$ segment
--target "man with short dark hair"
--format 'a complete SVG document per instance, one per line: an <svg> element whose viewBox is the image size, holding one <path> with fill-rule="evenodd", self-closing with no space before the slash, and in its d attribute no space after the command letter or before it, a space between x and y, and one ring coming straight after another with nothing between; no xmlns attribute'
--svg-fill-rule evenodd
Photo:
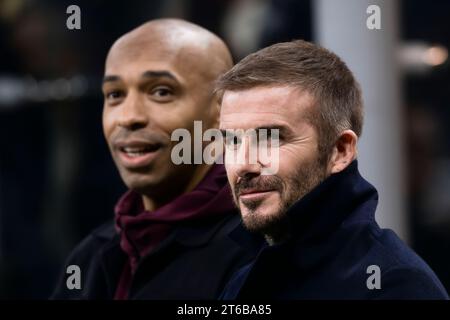
<svg viewBox="0 0 450 320"><path fill-rule="evenodd" d="M432 270L390 230L381 229L376 222L374 216L378 200L377 190L359 175L357 164L357 142L362 130L363 116L363 105L359 86L348 67L333 52L304 41L294 41L274 45L247 56L217 81L216 89L221 95L220 129L228 137L225 141L227 153L231 151L244 155L244 161L236 162L225 156L225 165L235 201L240 210L244 224L248 230L263 234L268 242L257 258L235 274L223 294L222 298L332 299L448 299L446 291ZM229 139L239 130L276 130L278 137L277 143L270 146L279 154L268 161L249 161L249 155L255 144L247 135ZM278 170L269 176L264 170L275 162ZM244 247L247 243L243 232L234 237Z"/></svg>
<svg viewBox="0 0 450 320"><path fill-rule="evenodd" d="M191 164L174 165L171 151L176 143L171 137L175 130L183 130L193 134L195 121L201 121L204 129L217 128L219 113L217 100L213 93L213 85L216 78L232 66L232 59L227 47L216 35L194 24L176 19L158 19L145 24L124 35L115 42L108 53L102 89L104 95L103 130L114 161L124 182L129 189L115 206L115 219L91 233L73 252L65 264L64 271L52 298L61 299L217 299L232 272L254 257L253 251L244 250L229 238L229 234L241 221L233 204L223 165ZM79 266L79 287L69 287L71 273L66 274L66 267ZM203 152L201 145L197 152Z"/></svg>

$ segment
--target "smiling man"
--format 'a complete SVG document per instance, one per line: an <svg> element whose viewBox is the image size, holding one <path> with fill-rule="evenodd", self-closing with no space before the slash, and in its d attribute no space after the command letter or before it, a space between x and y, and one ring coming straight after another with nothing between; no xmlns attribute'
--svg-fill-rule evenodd
<svg viewBox="0 0 450 320"><path fill-rule="evenodd" d="M356 157L358 138L361 134L363 122L362 100L359 86L347 66L332 52L305 41L294 41L274 45L247 56L219 79L216 89L222 96L220 122L220 129L228 136L239 130L279 129L279 142L271 148L277 148L277 171L272 175L261 174L272 163L265 161L249 161L248 155L255 145L250 138L226 139L226 152L239 150L245 161L239 162L226 160L225 165L235 201L247 230L264 234L267 243L255 260L236 272L221 298L325 299L448 299L446 291L431 269L391 231L379 228L374 217L378 199L377 190L359 175ZM248 243L243 234L233 236L243 247Z"/></svg>
<svg viewBox="0 0 450 320"><path fill-rule="evenodd" d="M245 251L228 237L228 233L241 221L234 207L224 167L220 165L174 165L171 158L171 151L176 142L170 141L173 130L183 128L192 133L195 121L202 121L204 130L217 127L219 114L217 99L213 93L213 81L232 66L231 56L224 42L207 30L182 20L162 19L149 22L126 34L115 42L107 55L103 85L104 102L103 113L103 131L113 159L124 182L129 189L116 205L114 222L109 222L92 233L73 251L65 266L76 265L80 267L81 289L68 289L69 275L65 271L52 298L60 299L212 299L218 296L231 273L252 258L252 251Z"/></svg>

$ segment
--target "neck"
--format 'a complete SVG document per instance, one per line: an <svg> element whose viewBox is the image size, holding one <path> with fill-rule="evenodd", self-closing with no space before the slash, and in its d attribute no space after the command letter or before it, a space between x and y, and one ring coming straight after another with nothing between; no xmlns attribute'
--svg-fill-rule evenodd
<svg viewBox="0 0 450 320"><path fill-rule="evenodd" d="M157 196L142 195L142 199L144 207L146 211L154 211L170 202L175 198L181 195L189 192L193 190L202 180L204 178L212 165L202 164L197 166L196 166L190 180L187 183L183 188L180 193L175 194L167 199L163 199ZM171 194L173 190L167 190L166 194ZM169 186L173 186L173 184L169 184Z"/></svg>

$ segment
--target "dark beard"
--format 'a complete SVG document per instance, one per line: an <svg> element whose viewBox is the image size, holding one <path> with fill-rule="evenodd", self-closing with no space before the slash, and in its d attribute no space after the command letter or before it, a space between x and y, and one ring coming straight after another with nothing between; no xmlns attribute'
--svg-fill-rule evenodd
<svg viewBox="0 0 450 320"><path fill-rule="evenodd" d="M293 175L284 181L278 175L263 176L243 178L234 186L233 195L234 202L238 209L240 209L238 199L238 195L240 194L240 190L250 188L275 190L279 193L281 200L279 206L274 213L268 216L264 216L258 215L258 208L261 201L257 201L246 200L244 204L249 213L243 220L244 225L249 231L263 234L275 242L279 242L285 238L289 237L289 223L286 213L293 204L301 199L324 180L327 176L326 170L326 166L319 161L313 161L303 165L296 170Z"/></svg>

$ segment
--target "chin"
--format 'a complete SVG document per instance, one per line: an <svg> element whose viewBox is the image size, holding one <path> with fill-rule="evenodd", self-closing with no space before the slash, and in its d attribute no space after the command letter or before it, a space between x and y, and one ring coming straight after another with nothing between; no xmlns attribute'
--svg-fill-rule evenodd
<svg viewBox="0 0 450 320"><path fill-rule="evenodd" d="M130 189L136 191L140 193L145 193L157 187L161 184L161 178L151 174L139 174L135 173L133 174L127 173L126 175L122 175L122 178L126 186Z"/></svg>
<svg viewBox="0 0 450 320"><path fill-rule="evenodd" d="M271 206L268 208L257 208L254 210L250 210L246 208L241 206L241 210L242 220L244 225L249 231L254 232L264 233L272 228L277 225L282 217L282 213L277 210Z"/></svg>

